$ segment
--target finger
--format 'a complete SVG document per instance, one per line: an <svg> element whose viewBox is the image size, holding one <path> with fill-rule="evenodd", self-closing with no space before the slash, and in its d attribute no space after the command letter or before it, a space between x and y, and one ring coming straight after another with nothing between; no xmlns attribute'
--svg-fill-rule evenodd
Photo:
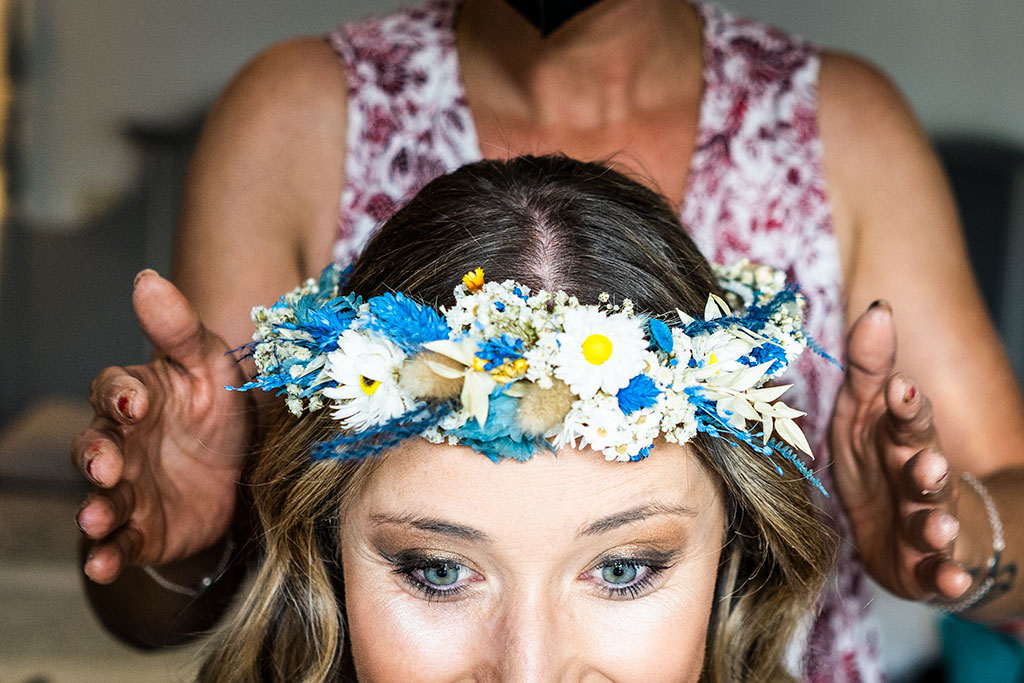
<svg viewBox="0 0 1024 683"><path fill-rule="evenodd" d="M134 508L134 494L132 486L125 481L108 491L94 492L90 494L76 516L76 522L84 534L90 539L97 540L105 538L127 522Z"/></svg>
<svg viewBox="0 0 1024 683"><path fill-rule="evenodd" d="M935 555L927 558L918 565L916 572L916 577L927 593L946 600L953 600L963 597L971 587L973 580L968 572L944 555Z"/></svg>
<svg viewBox="0 0 1024 683"><path fill-rule="evenodd" d="M949 464L940 450L928 448L920 451L910 458L902 469L902 486L904 495L911 499L922 502L937 502L946 500L949 496Z"/></svg>
<svg viewBox="0 0 1024 683"><path fill-rule="evenodd" d="M114 366L104 369L93 381L90 391L90 403L96 415L109 418L121 424L128 424L143 417L148 407L148 392L143 382L129 373L123 368Z"/></svg>
<svg viewBox="0 0 1024 683"><path fill-rule="evenodd" d="M133 307L142 329L157 351L186 368L194 368L200 365L210 349L210 335L202 323L198 314L182 293L171 283L152 270L142 270L136 277L133 292Z"/></svg>
<svg viewBox="0 0 1024 683"><path fill-rule="evenodd" d="M897 373L888 378L885 391L889 432L894 441L900 445L920 448L936 441L931 401L917 387L912 379L901 373Z"/></svg>
<svg viewBox="0 0 1024 683"><path fill-rule="evenodd" d="M874 398L883 388L887 377L891 374L895 362L896 346L896 336L891 310L885 301L876 301L853 325L847 337L847 366L843 390L858 402L867 402Z"/></svg>
<svg viewBox="0 0 1024 683"><path fill-rule="evenodd" d="M943 510L932 508L916 510L904 519L906 537L912 546L923 553L933 553L949 548L956 538L959 531L959 523L957 519Z"/></svg>
<svg viewBox="0 0 1024 683"><path fill-rule="evenodd" d="M108 584L113 582L137 554L137 549L141 542L141 536L136 530L126 526L117 532L107 540L94 546L87 555L84 567L85 574L93 581L100 584Z"/></svg>
<svg viewBox="0 0 1024 683"><path fill-rule="evenodd" d="M93 426L78 434L72 443L71 454L72 464L93 484L101 487L108 488L115 486L120 480L123 473L124 460L118 444L112 439L110 434L95 426L103 424L103 420L96 420Z"/></svg>

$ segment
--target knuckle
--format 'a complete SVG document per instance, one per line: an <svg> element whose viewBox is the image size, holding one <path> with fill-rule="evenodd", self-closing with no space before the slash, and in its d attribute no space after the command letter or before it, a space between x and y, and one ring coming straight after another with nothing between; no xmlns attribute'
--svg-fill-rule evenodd
<svg viewBox="0 0 1024 683"><path fill-rule="evenodd" d="M91 393L101 395L106 393L110 385L116 377L124 374L124 369L119 366L108 366L101 371L93 380L90 386Z"/></svg>

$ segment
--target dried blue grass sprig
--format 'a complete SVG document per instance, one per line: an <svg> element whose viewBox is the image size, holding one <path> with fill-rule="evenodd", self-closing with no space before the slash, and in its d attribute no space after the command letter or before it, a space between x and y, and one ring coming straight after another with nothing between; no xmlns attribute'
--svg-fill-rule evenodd
<svg viewBox="0 0 1024 683"><path fill-rule="evenodd" d="M402 442L436 426L451 413L453 406L449 401L440 403L424 404L405 414L380 425L376 425L356 434L341 434L328 441L317 444L313 447L310 456L312 460L332 459L345 460L361 459L379 454L385 450L398 446Z"/></svg>
<svg viewBox="0 0 1024 683"><path fill-rule="evenodd" d="M432 308L413 300L399 292L380 295L368 300L370 316L366 321L364 328L377 332L394 343L406 353L410 354L418 352L424 343L448 338L450 331L444 319Z"/></svg>

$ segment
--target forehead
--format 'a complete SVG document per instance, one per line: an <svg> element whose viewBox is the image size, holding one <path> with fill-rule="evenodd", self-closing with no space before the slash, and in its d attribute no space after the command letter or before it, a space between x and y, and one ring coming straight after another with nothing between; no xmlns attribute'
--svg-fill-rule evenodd
<svg viewBox="0 0 1024 683"><path fill-rule="evenodd" d="M647 459L637 462L607 462L598 451L564 448L556 454L541 452L525 463L507 460L496 463L468 448L433 444L415 438L388 453L349 509L349 515L419 515L454 520L495 533L578 534L588 524L608 514L646 505L691 509L695 515L718 506L718 487L689 447L659 442Z"/></svg>

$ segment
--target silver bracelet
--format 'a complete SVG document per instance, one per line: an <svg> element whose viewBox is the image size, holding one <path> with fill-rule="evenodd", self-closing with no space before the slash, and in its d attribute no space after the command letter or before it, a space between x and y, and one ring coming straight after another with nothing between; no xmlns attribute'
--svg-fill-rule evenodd
<svg viewBox="0 0 1024 683"><path fill-rule="evenodd" d="M996 578L996 570L1002 553L1005 549L1005 543L1002 523L994 502L988 490L981 481L970 472L965 472L960 475L961 479L973 488L983 502L993 534L993 553L987 564L987 571L980 585L964 597L956 601L939 605L941 611L952 614L962 612L976 605L992 588L995 584Z"/></svg>
<svg viewBox="0 0 1024 683"><path fill-rule="evenodd" d="M153 581L166 590L175 593L194 599L198 598L210 588L223 574L226 570L234 549L234 541L229 537L225 544L224 550L216 568L212 572L201 579L198 588L193 588L170 581L160 574L156 568L150 565L144 566L143 570Z"/></svg>

